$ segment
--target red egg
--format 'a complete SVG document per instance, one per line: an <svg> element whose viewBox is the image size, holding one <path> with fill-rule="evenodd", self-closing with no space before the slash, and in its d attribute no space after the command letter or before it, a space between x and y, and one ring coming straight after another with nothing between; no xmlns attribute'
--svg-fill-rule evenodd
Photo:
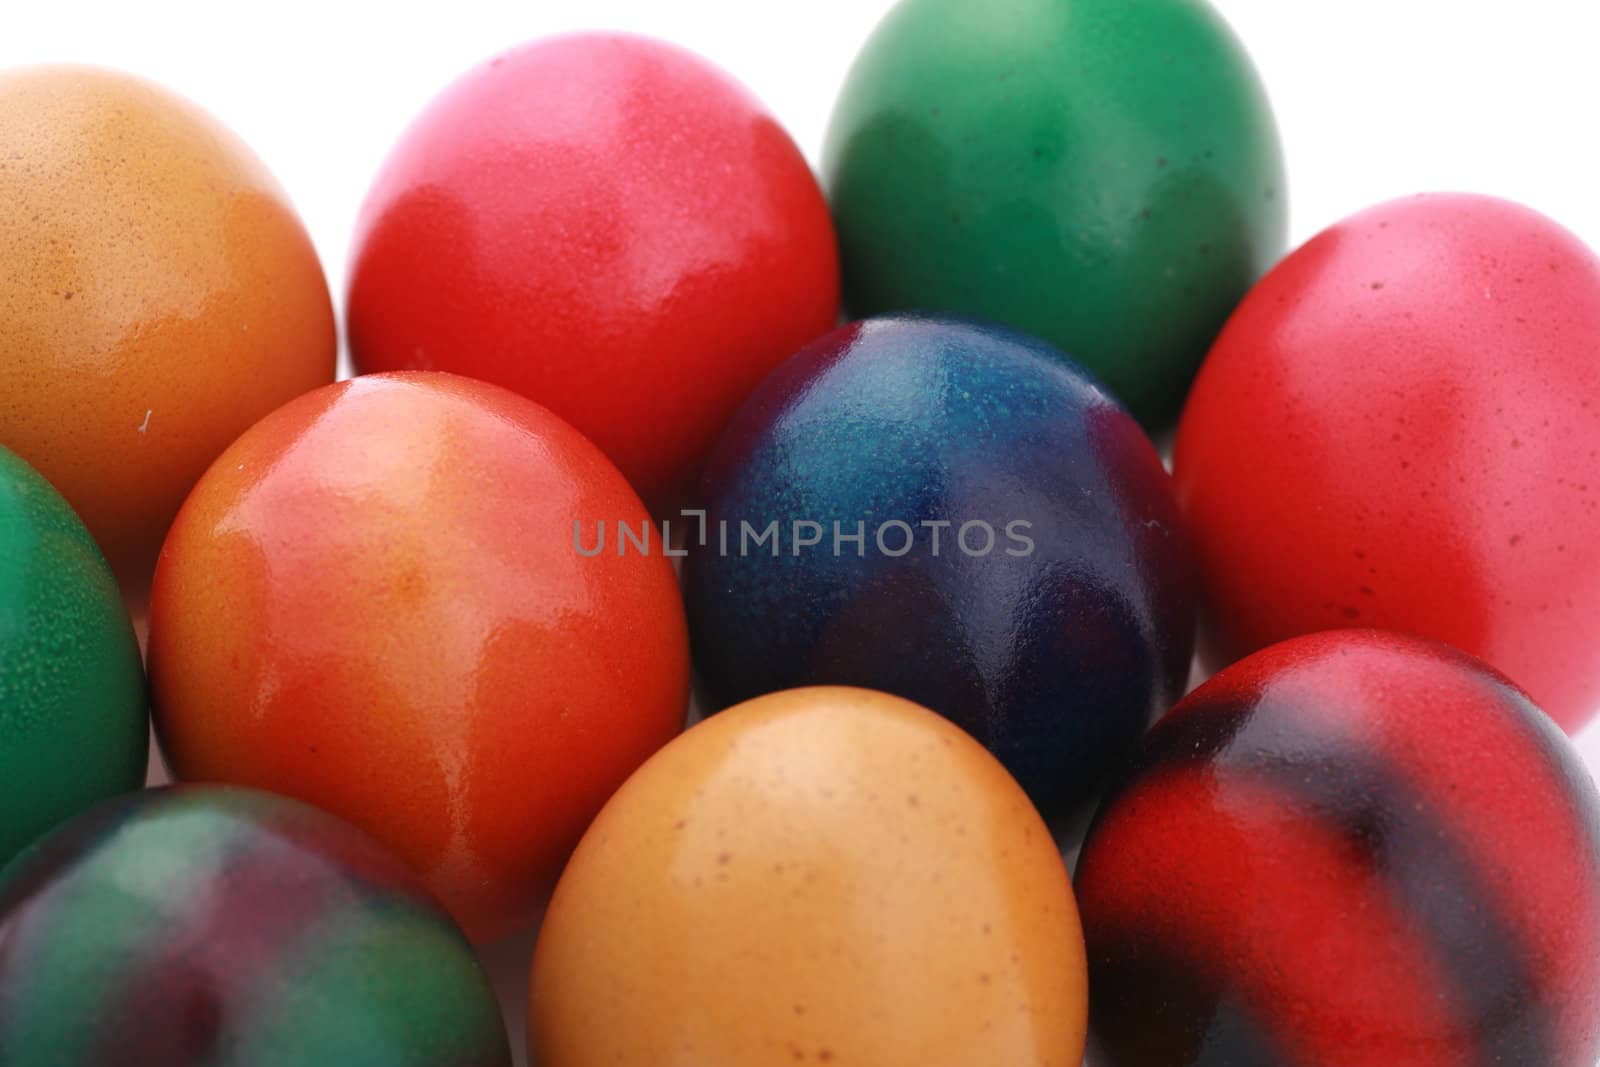
<svg viewBox="0 0 1600 1067"><path fill-rule="evenodd" d="M1237 310L1206 360L1181 422L1175 457L1176 485L1200 563L1212 660L1227 660L1293 635L1340 626L1375 626L1436 638L1475 653L1515 679L1570 732L1589 720L1600 699L1600 402L1600 259L1565 229L1525 207L1478 195L1431 195L1396 201L1367 210L1321 233L1268 274Z"/></svg>
<svg viewBox="0 0 1600 1067"><path fill-rule="evenodd" d="M824 197L792 139L746 89L697 55L645 37L591 33L537 41L496 58L460 79L422 113L383 166L363 208L356 236L348 305L350 342L357 370L443 369L513 387L564 417L602 447L651 505L666 507L690 482L719 431L749 391L779 362L836 322L839 284L835 239Z"/></svg>

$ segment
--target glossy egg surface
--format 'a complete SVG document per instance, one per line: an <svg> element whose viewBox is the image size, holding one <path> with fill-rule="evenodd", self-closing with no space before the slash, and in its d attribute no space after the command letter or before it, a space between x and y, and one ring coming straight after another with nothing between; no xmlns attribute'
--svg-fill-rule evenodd
<svg viewBox="0 0 1600 1067"><path fill-rule="evenodd" d="M1502 676L1448 646L1374 631L1337 631L1284 641L1227 669L1185 699L1148 734L1126 778L1102 808L1080 858L1076 878L1089 952L1094 1033L1104 1067L1369 1064L1426 1067L1492 1063L1590 1067L1600 1053L1600 796L1575 751L1556 725Z"/></svg>
<svg viewBox="0 0 1600 1067"><path fill-rule="evenodd" d="M96 802L139 787L144 777L149 732L145 680L135 634L113 575L89 533L61 495L16 455L0 446L0 868L41 833Z"/></svg>
<svg viewBox="0 0 1600 1067"><path fill-rule="evenodd" d="M1049 346L1011 331L934 319L888 318L845 327L801 352L764 383L718 442L703 485L707 544L691 544L684 578L697 666L712 708L802 684L857 685L896 693L945 714L995 752L1051 820L1073 809L1129 750L1148 722L1180 696L1191 654L1194 609L1187 551L1168 480L1154 448L1125 410Z"/></svg>
<svg viewBox="0 0 1600 1067"><path fill-rule="evenodd" d="M290 398L334 379L337 337L327 287L312 244L281 187L246 145L208 114L173 93L127 74L82 67L34 67L0 72L0 195L6 222L0 229L0 442L39 469L67 498L93 533L133 603L142 605L161 540L189 488L217 455L253 422Z"/></svg>
<svg viewBox="0 0 1600 1067"><path fill-rule="evenodd" d="M509 1067L511 1060L494 992L466 940L406 866L353 827L297 802L252 790L210 786L159 789L119 798L74 819L31 850L0 878L0 1066L99 1067L313 1065L352 1067Z"/></svg>
<svg viewBox="0 0 1600 1067"><path fill-rule="evenodd" d="M1081 936L1067 875L1049 833L1021 790L983 749L944 719L902 699L862 690L818 687L765 696L699 724L648 761L613 798L584 837L553 898L536 948L530 998L530 1058L544 1067L581 1065L743 1067L862 1063L883 1067L967 1067L974 1064L1079 1067L1086 1007Z"/></svg>
<svg viewBox="0 0 1600 1067"><path fill-rule="evenodd" d="M1322 232L1273 270L1242 304L1206 361L1179 428L1174 469L1179 500L1200 563L1212 660L1219 665L1285 637L1334 627L1375 626L1441 640L1475 654L1510 676L1570 732L1590 719L1600 699L1600 467L1600 258L1560 226L1524 207L1480 195L1429 195L1393 201L1364 211Z"/></svg>
<svg viewBox="0 0 1600 1067"><path fill-rule="evenodd" d="M357 370L440 369L504 384L547 406L601 446L653 507L666 508L688 487L715 436L746 394L777 363L836 323L839 269L831 220L819 186L789 135L744 87L700 57L661 41L615 33L587 33L540 40L510 51L466 74L429 105L396 146L368 194L356 235L348 304L349 338Z"/></svg>
<svg viewBox="0 0 1600 1067"><path fill-rule="evenodd" d="M308 800L365 828L413 864L474 939L485 940L530 924L568 851L611 791L648 755L682 728L687 703L688 657L681 600L669 561L660 551L579 555L576 524L648 522L643 506L613 465L573 429L534 403L494 386L446 374L409 372L360 378L308 394L265 419L228 450L189 498L163 550L152 599L150 661L156 722L164 751L178 778L254 785Z"/></svg>
<svg viewBox="0 0 1600 1067"><path fill-rule="evenodd" d="M824 159L824 177L838 226L848 310L856 317L899 311L952 313L1006 323L1049 340L1101 378L1147 427L1171 423L1206 349L1240 297L1285 249L1286 209L1282 155L1267 97L1247 53L1217 12L1203 0L1132 3L1120 0L902 0L881 23L856 60L833 112Z"/></svg>

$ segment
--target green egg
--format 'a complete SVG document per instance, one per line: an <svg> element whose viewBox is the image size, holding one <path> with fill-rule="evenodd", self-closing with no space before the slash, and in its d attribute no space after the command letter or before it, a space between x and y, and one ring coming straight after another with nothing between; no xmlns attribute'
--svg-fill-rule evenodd
<svg viewBox="0 0 1600 1067"><path fill-rule="evenodd" d="M840 238L847 309L857 318L905 309L951 313L1009 324L1050 341L1093 372L1152 430L1171 424L1208 346L1246 290L1285 250L1287 219L1281 148L1266 95L1249 57L1226 23L1204 0L903 0L881 23L854 64L832 116L823 170Z"/></svg>
<svg viewBox="0 0 1600 1067"><path fill-rule="evenodd" d="M10 451L0 447L0 867L55 825L109 796L138 788L143 783L147 748L147 696L137 641L114 577L89 532L65 500L40 474Z"/></svg>

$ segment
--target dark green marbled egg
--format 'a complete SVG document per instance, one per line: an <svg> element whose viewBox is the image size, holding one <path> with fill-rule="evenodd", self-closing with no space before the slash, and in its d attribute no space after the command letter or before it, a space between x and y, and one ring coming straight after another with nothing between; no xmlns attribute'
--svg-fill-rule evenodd
<svg viewBox="0 0 1600 1067"><path fill-rule="evenodd" d="M0 1067L198 1067L510 1067L509 1047L494 993L468 942L406 866L357 829L298 801L235 787L181 786L116 798L70 821L19 857L0 879Z"/></svg>

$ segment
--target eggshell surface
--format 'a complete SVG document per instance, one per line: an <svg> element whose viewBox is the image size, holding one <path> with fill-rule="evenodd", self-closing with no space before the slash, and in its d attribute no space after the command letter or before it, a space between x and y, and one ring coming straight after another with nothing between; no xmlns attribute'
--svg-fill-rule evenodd
<svg viewBox="0 0 1600 1067"><path fill-rule="evenodd" d="M348 308L350 346L357 370L440 369L489 380L523 393L569 421L606 451L652 507L668 510L689 487L716 434L751 388L777 363L836 323L839 271L832 224L821 191L790 136L744 87L702 58L665 42L625 34L587 33L545 39L511 50L463 76L421 114L387 159L362 209L354 246Z"/></svg>
<svg viewBox="0 0 1600 1067"><path fill-rule="evenodd" d="M1216 665L1296 634L1343 626L1374 626L1441 640L1479 656L1511 677L1570 732L1584 725L1600 705L1600 552L1600 263L1600 258L1559 225L1525 207L1480 195L1430 195L1393 201L1363 211L1319 234L1272 271L1241 305L1205 362L1180 426L1173 465L1178 497L1199 560L1209 657Z"/></svg>
<svg viewBox="0 0 1600 1067"><path fill-rule="evenodd" d="M350 825L295 801L250 790L211 786L152 790L111 801L69 822L30 851L0 879L0 1066L94 1067L324 1065L347 1067L511 1067L509 1048L492 988L466 940L406 866Z"/></svg>
<svg viewBox="0 0 1600 1067"><path fill-rule="evenodd" d="M543 1067L685 1063L719 1067L834 1063L900 1067L987 1064L1079 1066L1086 1008L1081 935L1067 876L1048 832L1020 789L983 749L945 720L905 700L864 690L816 687L769 695L705 721L657 754L618 792L586 834L552 900L536 949L530 996L530 1056Z"/></svg>
<svg viewBox="0 0 1600 1067"><path fill-rule="evenodd" d="M1376 631L1337 631L1291 639L1230 667L1188 696L1147 735L1125 778L1102 807L1080 858L1076 879L1089 953L1096 1063L1109 1067L1378 1064L1417 1067L1492 1063L1590 1067L1600 1053L1600 795L1576 752L1556 725L1503 676L1448 646Z"/></svg>
<svg viewBox="0 0 1600 1067"><path fill-rule="evenodd" d="M854 685L896 693L945 714L997 755L1053 824L1076 814L1151 721L1181 695L1192 651L1195 606L1188 551L1168 479L1155 449L1123 407L1052 347L1012 330L904 315L852 324L810 345L764 381L718 442L701 487L707 538L691 537L684 575L695 659L710 708L802 685Z"/></svg>
<svg viewBox="0 0 1600 1067"><path fill-rule="evenodd" d="M613 789L652 752L681 729L687 704L688 658L682 605L670 563L660 552L582 556L576 550L575 523L648 522L643 506L617 470L575 430L537 405L495 386L438 372L367 376L321 389L278 410L235 443L195 488L163 549L151 603L150 667L159 740L177 778L255 785L310 801L367 829L415 867L470 935L481 942L530 925L570 848Z"/></svg>
<svg viewBox="0 0 1600 1067"><path fill-rule="evenodd" d="M0 868L31 841L61 821L114 794L137 789L144 779L148 738L146 687L136 637L114 578L91 536L63 498L34 469L0 446Z"/></svg>
<svg viewBox="0 0 1600 1067"><path fill-rule="evenodd" d="M190 486L229 442L279 404L334 378L337 339L327 288L311 242L277 181L238 138L195 105L157 86L121 73L81 67L36 67L0 72L0 383L0 442L36 467L64 494L92 532L133 603L142 605L161 540Z"/></svg>
<svg viewBox="0 0 1600 1067"><path fill-rule="evenodd" d="M1022 329L1056 345L1102 380L1151 429L1171 424L1204 353L1239 298L1285 249L1287 201L1281 148L1266 93L1245 49L1213 6L1201 0L1132 3L1122 0L903 0L886 15L853 64L830 121L822 171L839 232L846 304L853 318L907 311L977 317Z"/></svg>

